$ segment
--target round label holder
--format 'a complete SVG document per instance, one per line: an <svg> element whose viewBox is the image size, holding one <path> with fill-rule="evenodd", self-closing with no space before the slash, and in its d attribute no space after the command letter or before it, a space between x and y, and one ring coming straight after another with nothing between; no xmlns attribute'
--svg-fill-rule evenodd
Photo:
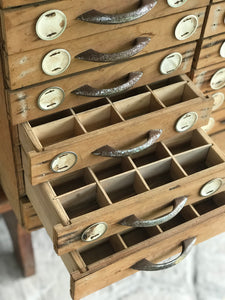
<svg viewBox="0 0 225 300"><path fill-rule="evenodd" d="M44 12L38 19L36 25L36 33L40 39L48 41L53 40L57 38L65 31L67 24L67 19L65 15L62 11L55 9Z"/></svg>
<svg viewBox="0 0 225 300"><path fill-rule="evenodd" d="M174 72L179 68L181 64L183 59L182 55L178 52L174 52L166 56L161 62L160 66L160 70L161 74L162 74L166 75Z"/></svg>
<svg viewBox="0 0 225 300"><path fill-rule="evenodd" d="M187 39L193 35L196 31L198 27L198 18L194 15L188 15L180 20L177 25L175 29L175 37L179 40L183 40Z"/></svg>
<svg viewBox="0 0 225 300"><path fill-rule="evenodd" d="M219 69L216 73L215 72L211 79L210 82L210 87L215 90L223 88L225 85L225 68L223 68Z"/></svg>
<svg viewBox="0 0 225 300"><path fill-rule="evenodd" d="M70 151L66 151L59 154L51 161L50 166L51 170L55 173L60 173L65 172L72 168L76 163L77 161L77 157L76 153Z"/></svg>
<svg viewBox="0 0 225 300"><path fill-rule="evenodd" d="M43 72L47 75L54 76L58 75L64 72L69 66L71 61L71 57L69 52L67 50L63 49L55 49L46 54L42 61L42 68Z"/></svg>
<svg viewBox="0 0 225 300"><path fill-rule="evenodd" d="M183 6L188 0L167 0L168 5L173 8L175 8Z"/></svg>
<svg viewBox="0 0 225 300"><path fill-rule="evenodd" d="M205 184L203 186L200 191L200 195L204 197L210 196L215 193L215 192L219 190L223 183L223 180L221 178L218 178L211 180Z"/></svg>
<svg viewBox="0 0 225 300"><path fill-rule="evenodd" d="M56 108L64 101L65 95L64 91L62 88L58 87L51 87L46 89L39 95L37 103L40 110L47 111L52 110Z"/></svg>
<svg viewBox="0 0 225 300"><path fill-rule="evenodd" d="M179 118L175 126L176 131L179 132L184 132L188 130L192 127L193 127L196 122L197 122L198 118L198 114L195 112L188 112Z"/></svg>
<svg viewBox="0 0 225 300"><path fill-rule="evenodd" d="M213 94L212 96L214 100L214 102L213 106L212 111L216 111L217 109L223 105L225 98L225 97L224 93L220 92Z"/></svg>
<svg viewBox="0 0 225 300"><path fill-rule="evenodd" d="M81 236L81 240L85 242L90 242L94 241L98 239L102 236L103 236L106 231L107 231L108 227L106 223L104 222L100 222L93 224L84 230Z"/></svg>

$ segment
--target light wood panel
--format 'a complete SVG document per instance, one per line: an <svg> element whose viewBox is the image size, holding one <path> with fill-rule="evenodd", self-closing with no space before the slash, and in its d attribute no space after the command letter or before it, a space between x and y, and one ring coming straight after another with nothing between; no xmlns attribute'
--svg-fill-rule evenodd
<svg viewBox="0 0 225 300"><path fill-rule="evenodd" d="M2 16L3 38L6 52L9 54L27 51L27 50L36 49L48 45L56 45L56 43L64 42L101 32L105 32L133 24L168 15L194 8L206 6L209 2L209 0L199 0L196 4L196 1L188 1L182 6L178 8L173 8L168 5L166 0L162 1L158 1L157 5L149 13L133 22L120 25L106 25L90 24L77 20L77 17L87 11L95 9L105 13L117 13L131 11L139 7L140 1L134 0L125 0L121 2L120 0L109 0L107 1L97 0L93 2L87 1L76 1L67 0L63 1L58 1L53 4L51 3L44 3L38 6L34 5L24 8L21 7L17 9L3 11ZM63 11L67 18L67 27L64 33L58 38L52 41L44 41L39 39L35 32L35 24L40 15L45 12L53 9L57 9Z"/></svg>

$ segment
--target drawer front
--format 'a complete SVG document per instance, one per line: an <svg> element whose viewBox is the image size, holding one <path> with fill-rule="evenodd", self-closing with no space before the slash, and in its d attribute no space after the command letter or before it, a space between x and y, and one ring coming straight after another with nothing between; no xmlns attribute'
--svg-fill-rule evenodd
<svg viewBox="0 0 225 300"><path fill-rule="evenodd" d="M208 37L219 34L223 33L225 28L224 17L225 8L225 4L223 1L217 4L212 4L210 7L210 9L206 25L204 33L204 37Z"/></svg>
<svg viewBox="0 0 225 300"><path fill-rule="evenodd" d="M151 238L137 244L133 245L134 240L131 240L131 234L122 234L107 242L104 246L109 246L108 252L111 244L115 250L111 250L112 255L93 263L93 253L97 253L98 249L101 249L101 245L91 249L91 251L85 251L80 254L88 266L88 271L81 273L77 271L71 273L72 298L76 300L136 272L133 267L138 266L138 263L144 259L154 263L167 259L176 254L182 251L181 243L185 240L196 236L195 244L200 243L224 231L223 225L225 216L224 206L210 210L209 206L206 210L197 205L188 208L191 210L187 211L184 220L190 220L185 223L178 225L179 221L165 226L156 229L150 233ZM70 254L70 262L72 261L72 253L62 257L69 270L72 268L68 257ZM146 238L140 232L133 235L133 239L141 240ZM119 238L122 245L115 244ZM209 203L201 203L202 207ZM124 240L126 241L124 246Z"/></svg>
<svg viewBox="0 0 225 300"><path fill-rule="evenodd" d="M213 36L209 38L202 40L200 44L200 48L198 49L197 50L197 54L195 58L195 63L194 65L195 69L199 69L212 65L219 63L223 63L224 62L225 54L225 43L224 45L225 39L225 34L222 34L218 36Z"/></svg>
<svg viewBox="0 0 225 300"><path fill-rule="evenodd" d="M0 3L0 7L3 8L10 8L29 4L34 3L46 1L47 0L30 0L26 1L22 0L1 0Z"/></svg>
<svg viewBox="0 0 225 300"><path fill-rule="evenodd" d="M205 8L201 8L196 10L186 11L178 14L152 20L132 26L125 27L115 30L110 33L110 41L108 41L109 36L108 32L97 34L91 37L87 37L76 40L60 43L54 46L49 46L8 56L4 56L7 71L8 85L11 89L15 89L56 78L65 75L71 74L105 65L106 64L118 62L122 60L126 60L133 56L137 53L137 55L145 54L178 45L184 42L197 40L200 36L205 13ZM175 37L175 29L179 21L190 15L196 23L192 26L198 26L196 31L194 32L195 27L192 28L194 33L183 41L180 40ZM97 51L97 54L85 53L89 50ZM167 43L163 43L166 39ZM77 56L82 58L81 60Z"/></svg>
<svg viewBox="0 0 225 300"><path fill-rule="evenodd" d="M200 0L196 5L196 1L190 0L180 7L175 8L169 6L166 0L158 2L155 7L142 17L135 20L135 21L128 23L112 25L96 24L85 22L77 19L77 17L93 9L108 14L122 13L129 11L134 11L143 5L142 1L132 0L126 0L122 2L118 0L109 0L104 4L101 0L97 0L93 3L88 1L83 2L77 1L71 1L67 0L58 2L45 4L38 6L32 6L16 9L4 11L2 15L2 22L4 30L3 35L3 39L5 43L5 49L8 54L16 53L51 45L55 47L55 43L65 42L68 41L86 36L90 36L96 33L110 31L125 26L176 13L185 10L192 9L205 6L209 3L209 0ZM39 38L35 31L37 21L41 15L53 9L61 11L60 18L63 20L56 26L57 30L53 32L50 30L46 32L42 32L43 26L46 30L46 26L41 23L40 27L41 37L45 39L54 38L54 40L43 40ZM56 12L51 12L47 14L47 21L55 16ZM15 45L15 40L17 41L16 46Z"/></svg>
<svg viewBox="0 0 225 300"><path fill-rule="evenodd" d="M25 123L19 126L20 140L23 147L24 170L34 184L46 181L52 178L60 177L67 172L71 172L105 160L109 157L120 157L130 155L147 149L154 141L159 141L181 133L195 129L207 124L210 115L212 104L212 98L206 99L197 94L192 83L183 81L164 87L128 98L113 102L106 98L99 107L86 110L82 112L71 110L66 111L51 117L50 122L42 119ZM177 98L173 98L176 92ZM163 110L163 119L161 118Z"/></svg>
<svg viewBox="0 0 225 300"><path fill-rule="evenodd" d="M85 246L128 229L133 229L146 226L150 228L155 225L163 224L170 218L169 214L173 211L174 199L183 197L181 211L186 210L186 206L208 197L202 194L202 187L216 178L221 178L221 185L214 193L220 193L225 190L224 174L225 158L223 153L215 146L211 146L212 142L201 129L176 140L172 139L158 144L154 152L135 158L118 162L109 161L72 174L61 179L52 181L33 187L26 177L26 192L53 241L56 252L60 255ZM96 235L96 231L91 231L91 226L103 223L107 230ZM165 157L151 163L147 163L153 156L162 155L163 149ZM152 220L167 215L165 219L147 223L142 220ZM133 215L141 220L138 225L135 219ZM77 189L70 183L77 182ZM177 218L174 211L173 218ZM85 236L88 231L89 237ZM90 227L90 231L85 230ZM210 189L209 194L213 193Z"/></svg>
<svg viewBox="0 0 225 300"><path fill-rule="evenodd" d="M215 65L211 65L197 70L193 69L190 76L194 83L203 93L207 95L208 94L220 92L225 86L225 78L223 70L224 70L224 64L223 62ZM218 71L219 75L219 76L216 75L213 79L213 77Z"/></svg>
<svg viewBox="0 0 225 300"><path fill-rule="evenodd" d="M30 120L42 117L68 108L77 106L103 97L101 91L97 95L99 97L88 97L73 93L72 92L86 85L88 85L94 88L101 89L118 86L127 82L129 73L136 72L142 72L143 76L135 81L131 84L125 85L124 90L133 86L137 87L155 81L174 76L180 74L184 74L190 72L194 54L196 43L191 43L176 47L133 59L122 63L95 70L91 72L65 78L66 79L57 80L24 89L20 89L16 91L7 90L7 95L11 117L11 120L14 125ZM164 58L173 54L175 52L179 52L183 58L180 66L175 70L168 73L167 75L160 72L160 66ZM38 99L45 97L48 92L53 90L57 90L59 103L56 108L44 110L39 108L38 103ZM54 102L50 97L50 102ZM112 93L116 91L113 89Z"/></svg>

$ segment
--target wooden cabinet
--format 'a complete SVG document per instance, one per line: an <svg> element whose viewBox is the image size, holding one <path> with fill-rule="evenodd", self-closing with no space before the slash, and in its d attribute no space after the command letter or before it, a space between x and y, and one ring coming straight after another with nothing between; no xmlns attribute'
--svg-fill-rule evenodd
<svg viewBox="0 0 225 300"><path fill-rule="evenodd" d="M193 1L154 0L138 1L76 1L72 0L52 1L7 1L1 0L2 73L1 90L5 118L0 128L7 128L4 138L9 152L1 157L2 161L10 158L10 172L5 166L1 168L1 178L17 215L28 229L39 228L42 222L52 240L55 249L65 263L71 278L71 297L76 300L140 270L153 271L173 266L186 257L193 245L201 242L223 231L219 223L225 220L224 179L225 155L201 127L208 126L212 112L215 108L215 96L206 84L215 69L214 63L220 63L218 51L223 38L210 37L204 41L203 35L213 29L210 24L213 8L224 4L218 3L210 5L209 0ZM15 183L12 192L4 182L10 173ZM179 252L181 256L166 263L159 262ZM195 72L194 68L208 68L202 73ZM207 89L210 96L206 97L203 92ZM193 78L193 83L185 73ZM209 68L207 62L210 58Z"/></svg>

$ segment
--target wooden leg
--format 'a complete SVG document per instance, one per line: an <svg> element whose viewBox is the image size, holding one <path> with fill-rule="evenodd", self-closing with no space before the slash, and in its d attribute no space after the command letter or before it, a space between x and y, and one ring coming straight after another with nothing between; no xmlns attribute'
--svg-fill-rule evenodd
<svg viewBox="0 0 225 300"><path fill-rule="evenodd" d="M22 268L23 274L26 277L33 275L35 272L35 267L34 256L31 238L31 234L29 233L18 224L17 220L12 210L8 212L4 213L3 216L7 226L12 239L15 255L21 268Z"/></svg>

